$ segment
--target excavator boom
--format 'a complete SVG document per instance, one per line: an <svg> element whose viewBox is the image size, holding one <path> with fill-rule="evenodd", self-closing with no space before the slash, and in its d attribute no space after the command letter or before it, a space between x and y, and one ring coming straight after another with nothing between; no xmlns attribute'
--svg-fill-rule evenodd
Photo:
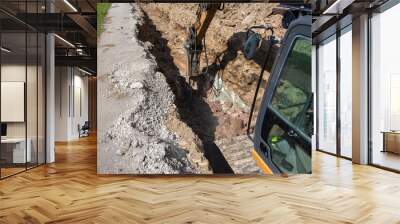
<svg viewBox="0 0 400 224"><path fill-rule="evenodd" d="M221 9L221 4L199 4L199 8L197 12L197 19L195 23L188 29L188 36L185 43L185 47L187 51L188 61L187 70L188 68L188 74L189 78L191 77L200 75L199 69L200 59L200 55L203 49L203 41L206 33L217 11Z"/></svg>
<svg viewBox="0 0 400 224"><path fill-rule="evenodd" d="M198 18L194 25L196 41L196 45L201 45L202 41L203 37L204 38L208 28L216 13L220 8L222 4L207 4L204 6L199 6L204 8L198 12Z"/></svg>

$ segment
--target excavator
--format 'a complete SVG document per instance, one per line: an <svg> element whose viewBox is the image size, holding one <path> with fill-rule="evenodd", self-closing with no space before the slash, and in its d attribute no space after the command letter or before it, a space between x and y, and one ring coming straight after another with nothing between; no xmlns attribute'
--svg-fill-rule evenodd
<svg viewBox="0 0 400 224"><path fill-rule="evenodd" d="M254 96L248 123L247 134L253 143L252 155L260 169L267 174L311 174L311 137L313 133L313 94L311 88L311 10L308 4L287 5L281 4L272 10L272 14L278 13L282 15L282 26L287 30L283 39L279 41L274 35L274 27L270 24L247 27L246 36L241 49L246 59L251 60L259 49L262 41L266 41L269 47L262 66ZM207 54L205 46L205 36L209 27L218 11L224 8L223 4L215 3L199 4L196 22L188 28L188 35L184 46L187 54L187 71L190 84L194 86L196 81L208 75L207 71L201 70L201 57L203 53L207 64ZM250 128L257 97L267 64L270 59L270 52L273 45L281 44L272 66L259 109L254 129ZM263 39L257 30L261 29L270 32L269 36ZM207 79L213 83L213 79Z"/></svg>

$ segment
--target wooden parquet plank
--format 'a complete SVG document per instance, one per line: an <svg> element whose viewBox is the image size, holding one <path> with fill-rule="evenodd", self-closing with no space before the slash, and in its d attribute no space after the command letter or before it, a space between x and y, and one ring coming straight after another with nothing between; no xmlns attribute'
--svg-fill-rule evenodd
<svg viewBox="0 0 400 224"><path fill-rule="evenodd" d="M355 165L350 162L321 153L315 152L313 157L314 173L310 175L302 175L287 177L270 176L266 177L247 176L233 177L178 177L174 176L162 177L150 177L103 175L96 175L96 142L94 137L91 137L65 144L57 144L57 163L43 166L4 180L0 181L0 223L158 223L400 223L400 175L372 167Z"/></svg>

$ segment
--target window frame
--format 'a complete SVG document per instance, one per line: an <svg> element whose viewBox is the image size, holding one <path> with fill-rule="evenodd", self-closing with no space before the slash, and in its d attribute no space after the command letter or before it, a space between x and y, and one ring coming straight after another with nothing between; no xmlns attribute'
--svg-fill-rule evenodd
<svg viewBox="0 0 400 224"><path fill-rule="evenodd" d="M322 152L327 154L348 160L352 160L353 159L342 155L341 150L341 119L340 114L341 110L340 105L341 105L340 92L341 94L340 85L341 68L340 59L341 61L340 52L340 42L341 36L347 32L352 32L353 29L347 30L349 26L352 26L352 19L351 15L347 15L337 22L341 26L337 27L337 23L328 28L320 34L315 38L313 38L313 43L316 47L315 62L316 60L316 93L315 91L316 99L316 107L315 109L316 123L315 125L316 129L315 137L316 141L316 151ZM319 75L320 77L319 70L319 48L322 43L333 37L335 36L332 41L336 41L336 81L336 93L337 91L336 100L336 152L332 153L320 148L319 139L319 123L320 121L318 112L319 106Z"/></svg>
<svg viewBox="0 0 400 224"><path fill-rule="evenodd" d="M275 113L279 113L280 117L287 123L290 123L291 128L296 129L297 129L299 133L302 133L306 130L301 130L301 129L297 124L292 121L291 121L277 108L273 106L273 102L275 97L277 93L277 90L280 83L280 80L282 80L282 73L286 67L286 66L297 41L299 40L303 40L308 41L309 39L301 35L297 35L296 37L295 35L293 42L291 43L291 47L288 52L288 54L283 65L281 70L280 71L279 77L277 81L277 84L274 89L271 101L271 104L268 105L269 109L270 110ZM307 108L311 106L311 110L312 109L313 97L312 86L310 82L310 94L306 96L306 101L302 103L296 103L299 104L305 104L305 105L300 112L296 116L296 117L302 113L307 106ZM310 136L304 135L305 138L310 137L311 140L311 134ZM312 66L311 57L310 59L310 67ZM312 45L310 40L310 50ZM289 105L291 106L295 106L296 104L294 105Z"/></svg>
<svg viewBox="0 0 400 224"><path fill-rule="evenodd" d="M25 163L23 168L19 171L10 174L4 175L4 171L2 174L2 168L0 165L0 180L2 180L45 164L47 163L47 143L48 145L47 136L47 85L47 48L48 41L47 32L41 31L22 21L20 21L9 12L3 9L3 12L12 19L21 24L21 29L15 30L0 30L0 45L2 45L2 35L9 34L17 34L24 35L24 50L25 54L23 55L24 63L25 80L24 95L25 98L24 103L24 128L25 132L23 137L25 140L25 144L24 148L25 152ZM28 109L27 100L28 66L30 63L35 67L34 72L30 73L36 76L35 91L30 95L36 97L36 109L35 113L36 121L32 121L31 125L35 125L36 135L32 137L32 142L34 137L37 141L35 162L28 165L27 159L28 135L28 121ZM39 3L46 3L45 12L48 12L47 1L43 0L36 0L34 1L23 1L20 3L24 3L22 15L26 15L28 13L39 13ZM39 83L38 79L39 75L39 65L42 65L41 75L43 88L41 93L43 97L41 106L44 114L39 115ZM30 46L28 45L29 35L36 37L32 44L34 47L33 49L36 57L31 62L28 56L28 49ZM42 151L41 160L39 160L39 118L42 125ZM3 66L4 58L0 53L0 81L2 81L1 69ZM35 7L33 12L28 12L27 3L33 3ZM1 157L2 146L0 144L0 159ZM8 1L12 3L16 1ZM2 5L0 2L0 9ZM41 56L39 61L39 55Z"/></svg>
<svg viewBox="0 0 400 224"><path fill-rule="evenodd" d="M281 74L287 62L290 53L293 48L294 44L299 37L304 38L312 43L311 30L311 16L305 16L293 22L287 31L284 40L285 45L283 45L276 58L266 87L264 93L261 106L257 120L255 131L255 137L254 139L255 149L257 153L269 167L273 173L282 173L282 171L272 162L271 151L267 142L262 137L264 123L270 121L274 118L276 118L281 122L285 121L280 118L281 114L270 114L273 109L271 106L273 97L277 87L278 82L281 78ZM311 136L308 136L291 123L285 122L288 125L285 127L279 126L282 128L293 130L299 138L303 139L303 143L296 138L296 142L305 145L305 149L311 154ZM275 117L268 115L276 115ZM310 107L313 107L312 102ZM310 82L311 80L311 73L310 75ZM271 128L273 125L269 125Z"/></svg>

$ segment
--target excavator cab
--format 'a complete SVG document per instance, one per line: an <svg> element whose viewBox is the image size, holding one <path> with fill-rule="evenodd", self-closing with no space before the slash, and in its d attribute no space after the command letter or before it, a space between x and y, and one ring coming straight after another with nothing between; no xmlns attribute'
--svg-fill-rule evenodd
<svg viewBox="0 0 400 224"><path fill-rule="evenodd" d="M273 65L258 114L256 125L254 133L251 137L254 143L254 150L252 153L261 169L266 173L275 174L294 174L311 173L311 138L313 127L313 95L311 87L311 16L306 15L292 21L281 44L281 47ZM256 91L255 99L258 96ZM254 104L251 112L253 113Z"/></svg>
<svg viewBox="0 0 400 224"><path fill-rule="evenodd" d="M288 174L311 173L311 139L313 120L313 95L311 87L311 10L307 5L281 5L275 8L271 15L276 13L283 14L282 21L283 26L288 28L271 71L268 83L264 93L254 133L250 135L250 128L252 117L263 72L270 56L268 51L257 87L249 119L247 133L254 143L254 149L252 153L260 168L266 173L277 174L281 173ZM195 86L196 80L203 77L206 72L200 72L200 54L204 51L206 64L208 63L205 41L205 34L216 12L223 9L223 4L200 4L197 13L197 20L188 30L188 35L184 46L187 52L187 68L190 86ZM255 26L248 28L242 51L247 59L252 59L260 45L261 37L254 29L260 29L269 30L272 34L266 39L270 48L279 41L274 37L274 28L269 24L262 26Z"/></svg>

